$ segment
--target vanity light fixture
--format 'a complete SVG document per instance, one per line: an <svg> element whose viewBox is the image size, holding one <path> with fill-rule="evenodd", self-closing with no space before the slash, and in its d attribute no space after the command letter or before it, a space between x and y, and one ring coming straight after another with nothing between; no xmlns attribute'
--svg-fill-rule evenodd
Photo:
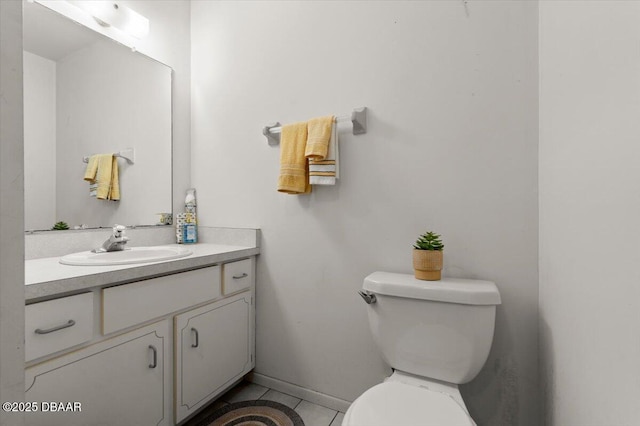
<svg viewBox="0 0 640 426"><path fill-rule="evenodd" d="M110 1L92 0L90 1L75 1L74 4L88 13L103 27L113 27L138 39L146 37L149 31L149 20L142 15L116 1Z"/></svg>

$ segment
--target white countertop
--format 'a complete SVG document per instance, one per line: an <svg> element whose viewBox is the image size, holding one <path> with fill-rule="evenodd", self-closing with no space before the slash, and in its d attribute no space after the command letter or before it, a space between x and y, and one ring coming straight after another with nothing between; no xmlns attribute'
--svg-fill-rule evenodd
<svg viewBox="0 0 640 426"><path fill-rule="evenodd" d="M27 302L31 302L74 293L91 288L125 283L205 266L259 254L259 247L254 247L201 243L186 245L180 245L180 247L187 247L194 253L189 256L177 259L155 262L121 265L99 266L74 266L59 264L60 257L54 257L35 259L25 261L25 298ZM178 246L176 243L166 246Z"/></svg>

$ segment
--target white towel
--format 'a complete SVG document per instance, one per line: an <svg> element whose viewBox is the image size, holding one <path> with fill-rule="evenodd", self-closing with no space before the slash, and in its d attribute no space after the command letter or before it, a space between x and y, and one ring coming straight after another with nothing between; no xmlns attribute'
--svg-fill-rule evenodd
<svg viewBox="0 0 640 426"><path fill-rule="evenodd" d="M312 185L335 185L336 181L339 177L339 146L337 124L334 119L334 122L332 128L331 137L329 142L327 155L325 159L316 161L312 160L309 161L309 183Z"/></svg>

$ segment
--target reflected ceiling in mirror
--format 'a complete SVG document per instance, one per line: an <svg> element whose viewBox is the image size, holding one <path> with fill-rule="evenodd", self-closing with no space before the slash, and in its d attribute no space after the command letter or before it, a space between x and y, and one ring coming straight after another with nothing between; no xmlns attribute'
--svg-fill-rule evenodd
<svg viewBox="0 0 640 426"><path fill-rule="evenodd" d="M160 213L170 213L172 208L171 124L171 68L130 49L39 4L24 2L24 49L25 229L30 230L47 230L61 220L71 227L109 227L116 223L127 225L156 225ZM90 183L84 179L87 165L82 158L98 154L112 154L132 149L135 154L135 163L131 164L123 158L117 158L120 201L98 199L90 194ZM107 166L103 164L102 172L107 176ZM115 180L106 179L107 185Z"/></svg>

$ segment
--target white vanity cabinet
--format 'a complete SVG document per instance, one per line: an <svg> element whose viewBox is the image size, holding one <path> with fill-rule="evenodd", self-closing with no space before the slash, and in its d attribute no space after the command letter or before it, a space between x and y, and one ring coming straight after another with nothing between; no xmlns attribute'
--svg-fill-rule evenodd
<svg viewBox="0 0 640 426"><path fill-rule="evenodd" d="M123 284L92 289L86 293L31 304L26 307L35 332L27 340L26 401L37 402L39 407L50 408L46 403L64 403L64 409L71 403L70 411L53 410L25 414L25 424L54 426L132 425L174 425L183 421L232 386L255 366L255 257L249 257ZM73 410L73 403L79 403L81 411Z"/></svg>
<svg viewBox="0 0 640 426"><path fill-rule="evenodd" d="M99 343L26 369L25 376L26 389L25 400L40 403L39 411L25 414L25 425L57 426L138 425L171 425L168 396L171 383L171 369L168 363L171 337L169 321L165 320ZM80 412L73 409L68 411L51 411L54 403L79 403Z"/></svg>
<svg viewBox="0 0 640 426"><path fill-rule="evenodd" d="M253 368L253 298L251 292L246 291L239 294L182 314L175 317L174 327L176 347L175 359L176 369L176 423L181 421L240 379Z"/></svg>

